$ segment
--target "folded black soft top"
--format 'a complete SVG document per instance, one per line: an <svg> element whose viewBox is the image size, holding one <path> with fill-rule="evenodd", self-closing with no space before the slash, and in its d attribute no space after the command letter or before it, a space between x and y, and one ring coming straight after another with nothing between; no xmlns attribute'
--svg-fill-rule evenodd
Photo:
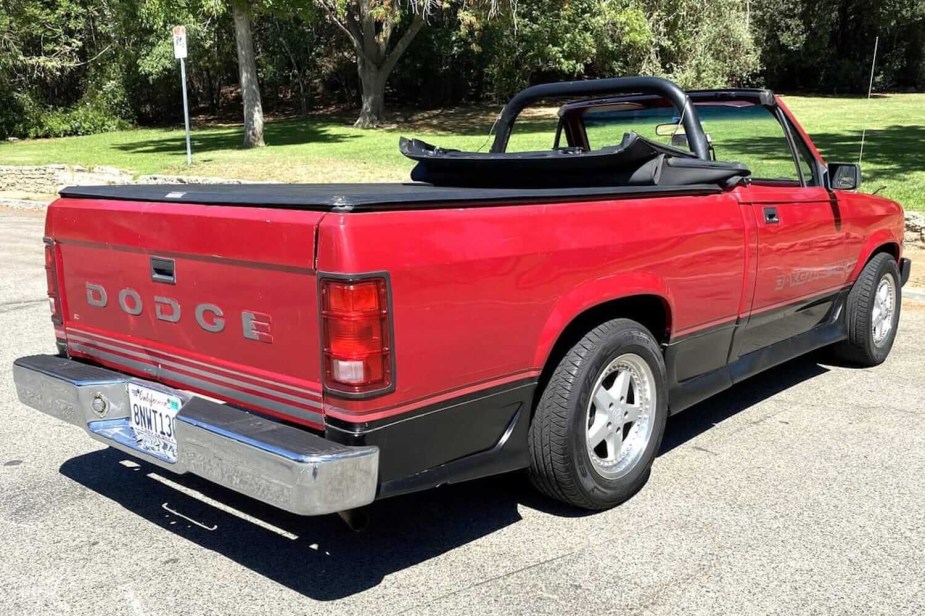
<svg viewBox="0 0 925 616"><path fill-rule="evenodd" d="M613 198L652 197L680 194L708 194L722 192L717 184L677 186L608 186L545 188L480 188L441 186L419 183L365 183L361 184L204 184L89 186L68 187L59 192L62 197L233 206L247 206L349 212L457 207L472 207L526 203L544 203Z"/></svg>
<svg viewBox="0 0 925 616"><path fill-rule="evenodd" d="M418 163L410 174L413 180L444 186L523 188L557 188L607 186L686 186L700 184L732 185L751 173L743 164L699 159L692 153L647 139L634 132L624 133L621 144L590 151L574 148L567 148L529 152L479 153L440 148L422 141L402 138L399 143L401 152Z"/></svg>

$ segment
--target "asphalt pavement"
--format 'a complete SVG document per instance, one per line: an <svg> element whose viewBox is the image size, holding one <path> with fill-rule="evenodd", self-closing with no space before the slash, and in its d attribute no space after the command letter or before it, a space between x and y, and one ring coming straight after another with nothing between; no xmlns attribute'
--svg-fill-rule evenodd
<svg viewBox="0 0 925 616"><path fill-rule="evenodd" d="M168 615L173 614L571 614L924 614L925 604L925 303L905 301L898 339L889 360L880 368L861 370L828 365L818 356L797 360L755 378L671 419L650 481L636 497L612 511L587 515L543 499L517 474L384 501L373 506L370 530L355 535L335 516L299 519L193 478L173 476L96 444L81 432L19 404L9 368L16 356L55 351L43 280L42 213L0 210L0 614Z"/></svg>

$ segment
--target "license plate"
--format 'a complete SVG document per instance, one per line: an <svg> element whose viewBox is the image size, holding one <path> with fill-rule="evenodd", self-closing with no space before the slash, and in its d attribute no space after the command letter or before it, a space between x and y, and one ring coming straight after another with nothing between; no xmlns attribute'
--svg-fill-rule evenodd
<svg viewBox="0 0 925 616"><path fill-rule="evenodd" d="M182 404L178 397L139 385L129 383L130 414L129 421L135 435L138 449L172 463L177 461L177 444L175 432L175 418Z"/></svg>

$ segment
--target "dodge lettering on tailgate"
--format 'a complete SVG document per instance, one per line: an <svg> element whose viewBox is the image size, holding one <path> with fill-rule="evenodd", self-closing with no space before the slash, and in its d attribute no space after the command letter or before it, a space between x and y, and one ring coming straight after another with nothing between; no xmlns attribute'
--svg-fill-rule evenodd
<svg viewBox="0 0 925 616"><path fill-rule="evenodd" d="M267 314L251 311L241 311L240 316L242 335L248 339L269 343L273 341L271 330L272 318ZM226 326L225 314L219 306L211 303L196 304L193 311L196 323L205 331L215 333L222 332ZM180 303L175 299L164 296L153 296L154 316L159 320L178 324L182 315ZM128 315L137 316L143 313L145 305L141 295L132 288L122 288L118 294L118 304L120 309ZM108 293L102 284L86 283L86 297L88 305L99 308L106 308L108 304Z"/></svg>

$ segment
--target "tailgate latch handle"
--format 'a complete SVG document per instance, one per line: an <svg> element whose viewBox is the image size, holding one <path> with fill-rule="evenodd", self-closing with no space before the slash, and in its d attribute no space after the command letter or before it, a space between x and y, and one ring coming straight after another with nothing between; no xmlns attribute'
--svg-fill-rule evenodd
<svg viewBox="0 0 925 616"><path fill-rule="evenodd" d="M151 271L151 279L156 282L171 284L176 284L175 267L175 263L174 259L158 257L150 257Z"/></svg>

